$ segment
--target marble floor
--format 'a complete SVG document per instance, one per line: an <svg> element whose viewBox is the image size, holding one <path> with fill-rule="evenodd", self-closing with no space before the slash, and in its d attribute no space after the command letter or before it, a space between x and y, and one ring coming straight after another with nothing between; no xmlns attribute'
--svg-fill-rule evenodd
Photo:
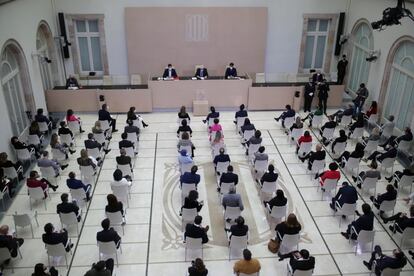
<svg viewBox="0 0 414 276"><path fill-rule="evenodd" d="M122 254L118 254L120 264L114 268L117 276L142 275L158 276L163 275L186 275L187 268L197 252L189 252L186 262L181 221L179 214L181 199L178 187L179 174L177 163L176 113L165 112L161 113L142 114L149 126L140 135L139 152L134 164L134 176L130 204L127 210L125 232L122 236ZM274 115L281 112L250 112L249 117L256 127L262 131L263 143L271 161L279 172L278 187L284 190L288 198L288 211L296 213L302 225L302 233L299 248L307 248L316 259L315 275L370 275L361 262L369 257L370 246L355 250L355 244L344 239L339 233L345 229L351 218L339 224L340 216L335 217L329 206L330 194L323 195L317 189L317 184L308 173L305 165L296 158L294 145L290 142L279 124L273 120ZM221 112L221 123L224 129L226 147L239 178L238 191L241 195L246 209L242 213L250 230L248 247L256 258L260 260L262 267L261 275L286 275L286 260L281 262L267 250L267 242L274 234L274 224L270 225L243 148L233 122L234 112ZM203 217L203 224L210 225L209 237L210 242L204 246L203 258L211 275L216 276L232 275L232 267L238 255L233 253L230 262L227 239L224 230L223 211L219 204L206 126L201 122L202 118L192 116L193 142L196 147L195 158L201 177L199 188L200 199L206 203L200 213ZM64 259L51 260L62 275L82 276L98 258L98 250L96 242L96 233L100 228L100 222L105 216L106 195L111 192L110 183L116 165L115 158L119 154L118 147L121 131L114 134L109 146L112 150L105 158L94 185L92 200L84 211L77 236L76 227L68 228L73 244L73 255L68 255L68 268ZM58 180L60 187L47 201L47 209L41 204L34 205L40 226L34 225L34 239L29 228L17 228L17 234L26 240L21 249L23 259L16 258L12 261L14 274L9 268L5 270L5 275L25 276L31 273L37 262L48 263L46 252L41 237L45 223L51 222L60 228L60 223L55 206L60 200L60 194L69 190L64 183L70 170L80 174L76 161L87 133L77 136L76 153L70 158L69 165ZM385 252L389 253L400 244L400 234L391 235L389 228L376 218L375 225L375 244L380 244ZM29 200L26 188L22 188L0 223L14 226L11 214L29 212ZM89 114L81 114L84 130L90 130L97 116ZM407 211L408 207L402 199L409 191L400 191L396 211ZM412 258L400 275L414 275ZM359 191L358 205L369 201L369 194ZM120 113L117 117L118 129L122 129L127 116ZM403 245L404 251L414 247L414 241L405 241ZM378 183L377 193L385 190L386 180ZM342 180L349 180L349 173L342 173ZM366 170L366 163L361 162L361 170ZM355 143L348 143L348 149L354 148ZM393 170L401 169L397 162Z"/></svg>

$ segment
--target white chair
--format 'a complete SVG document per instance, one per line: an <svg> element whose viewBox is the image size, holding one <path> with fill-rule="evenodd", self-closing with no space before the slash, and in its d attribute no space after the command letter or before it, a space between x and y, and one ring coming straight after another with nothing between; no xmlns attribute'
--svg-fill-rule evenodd
<svg viewBox="0 0 414 276"><path fill-rule="evenodd" d="M287 266L287 276L309 276L313 275L313 271L312 269L306 270L298 270L297 268L294 272L293 270L288 261Z"/></svg>
<svg viewBox="0 0 414 276"><path fill-rule="evenodd" d="M284 123L285 129L290 129L290 127L294 124L295 120L295 116L291 116L293 117L287 117L284 119Z"/></svg>
<svg viewBox="0 0 414 276"><path fill-rule="evenodd" d="M129 207L130 190L130 186L126 185L119 185L121 186L115 185L111 185L111 189L113 193L123 204L125 206Z"/></svg>
<svg viewBox="0 0 414 276"><path fill-rule="evenodd" d="M353 132L350 137L351 138L357 140L362 138L363 136L364 131L364 127L359 127L361 128L355 128Z"/></svg>
<svg viewBox="0 0 414 276"><path fill-rule="evenodd" d="M77 121L68 121L67 124L68 128L71 130L74 135L75 135L80 133L80 123Z"/></svg>
<svg viewBox="0 0 414 276"><path fill-rule="evenodd" d="M87 199L86 193L89 192L90 188L90 186L89 185L86 192L83 188L74 189L70 189L71 198L75 200L76 200L77 203L79 207L84 208L82 207L86 207Z"/></svg>
<svg viewBox="0 0 414 276"><path fill-rule="evenodd" d="M24 149L17 149L16 151L17 155L17 159L23 162L27 161L31 161L33 157L35 152L34 149L28 150L30 149L26 148Z"/></svg>
<svg viewBox="0 0 414 276"><path fill-rule="evenodd" d="M383 212L392 212L392 215L394 215L394 210L396 203L396 199L394 200L384 200L380 205L379 210Z"/></svg>
<svg viewBox="0 0 414 276"><path fill-rule="evenodd" d="M0 250L0 261L3 265L4 261L13 259L13 258L10 253L9 249L6 247L1 247ZM22 256L19 247L17 247L17 250L20 257L22 260ZM14 273L14 267L12 264L11 267L12 273ZM12 263L11 261L10 263Z"/></svg>
<svg viewBox="0 0 414 276"><path fill-rule="evenodd" d="M312 122L312 126L318 128L322 125L323 121L323 117L325 116L322 115L315 115L314 117L313 115Z"/></svg>
<svg viewBox="0 0 414 276"><path fill-rule="evenodd" d="M290 130L289 136L294 142L298 142L297 141L303 134L303 128L294 128L291 132Z"/></svg>
<svg viewBox="0 0 414 276"><path fill-rule="evenodd" d="M108 121L106 120L99 120L101 125L101 129L105 131L111 128L110 127L110 126Z"/></svg>
<svg viewBox="0 0 414 276"><path fill-rule="evenodd" d="M193 184L187 183L182 183L181 186L181 194L182 202L184 202L185 197L187 197L190 191L195 190L197 190L196 185L197 184L191 183Z"/></svg>
<svg viewBox="0 0 414 276"><path fill-rule="evenodd" d="M118 169L122 171L122 175L124 176L129 175L132 179L134 178L134 174L132 169L130 165L131 164L127 164L121 165L122 164L117 164L117 169Z"/></svg>
<svg viewBox="0 0 414 276"><path fill-rule="evenodd" d="M68 145L69 146L73 144L75 144L75 138L74 140L70 134L61 134L59 135L61 143L64 144Z"/></svg>
<svg viewBox="0 0 414 276"><path fill-rule="evenodd" d="M94 138L97 142L101 144L106 143L106 137L104 133L103 132L101 133L96 133L94 134Z"/></svg>
<svg viewBox="0 0 414 276"><path fill-rule="evenodd" d="M352 120L352 115L345 115L343 116L342 116L340 124L341 125L345 127L346 127L351 124Z"/></svg>
<svg viewBox="0 0 414 276"><path fill-rule="evenodd" d="M193 162L189 163L183 164L180 165L180 170L182 176L185 172L191 172L191 168L195 165L194 164Z"/></svg>
<svg viewBox="0 0 414 276"><path fill-rule="evenodd" d="M32 238L34 238L34 235L32 222L33 218L39 228L39 224L37 218L37 211L34 212L34 214L26 214L28 213L22 214L18 214L16 210L15 214L13 214L13 219L15 227L16 233L16 237L17 235L17 227L20 227L25 228L26 226L30 226L32 235Z"/></svg>
<svg viewBox="0 0 414 276"><path fill-rule="evenodd" d="M331 140L334 136L335 128L325 128L323 131L321 136L327 140Z"/></svg>
<svg viewBox="0 0 414 276"><path fill-rule="evenodd" d="M134 147L126 147L128 148L124 148L126 152L126 155L130 157L132 159L134 159L136 156L136 154L134 150Z"/></svg>
<svg viewBox="0 0 414 276"><path fill-rule="evenodd" d="M409 188L410 186L410 195L412 192L412 185L414 180L414 176L404 175L400 178L396 175L394 173L394 181L397 181L399 189L403 189L408 186Z"/></svg>
<svg viewBox="0 0 414 276"><path fill-rule="evenodd" d="M298 249L298 246L300 238L300 234L285 234L282 238L278 232L277 234L278 236L281 241L280 246L279 252L282 254L285 254L292 251L292 249Z"/></svg>
<svg viewBox="0 0 414 276"><path fill-rule="evenodd" d="M264 181L261 188L260 193L261 191L261 196L262 200L268 199L272 197L275 192L276 194L277 186L276 181L272 182L270 182Z"/></svg>
<svg viewBox="0 0 414 276"><path fill-rule="evenodd" d="M76 214L73 212L69 213L59 213L60 220L62 228L64 228L64 226L66 226L68 227L72 225L76 225L77 229L77 233L79 236L79 222L78 222Z"/></svg>
<svg viewBox="0 0 414 276"><path fill-rule="evenodd" d="M323 183L323 187L325 191L322 192L321 200L323 200L324 193L327 192L331 193L331 195L333 190L335 194L338 181L337 179L325 179L325 181ZM322 187L320 186L318 186L318 191L320 187L322 190Z"/></svg>
<svg viewBox="0 0 414 276"><path fill-rule="evenodd" d="M262 144L254 144L250 143L248 147L248 151L249 159L252 159L254 157L254 153L256 153L261 145Z"/></svg>
<svg viewBox="0 0 414 276"><path fill-rule="evenodd" d="M379 142L378 140L368 140L368 142L367 143L363 142L364 145L365 143L365 147L364 150L366 154L371 154L375 151L377 150Z"/></svg>
<svg viewBox="0 0 414 276"><path fill-rule="evenodd" d="M248 242L248 236L247 234L243 236L236 236L232 235L230 239L229 246L229 261L231 260L231 256L233 252L237 250L239 254L242 250L243 250L247 248Z"/></svg>
<svg viewBox="0 0 414 276"><path fill-rule="evenodd" d="M254 163L254 170L258 172L258 173L262 173L262 174L267 171L268 165L268 160L256 160Z"/></svg>
<svg viewBox="0 0 414 276"><path fill-rule="evenodd" d="M191 154L192 152L192 146L190 145L186 146L182 146L182 144L179 148L180 153L184 148L188 154Z"/></svg>
<svg viewBox="0 0 414 276"><path fill-rule="evenodd" d="M51 125L51 122L48 123L44 122L38 122L40 132L45 133L49 132L49 125Z"/></svg>
<svg viewBox="0 0 414 276"><path fill-rule="evenodd" d="M350 234L351 237L354 233L357 236L355 250L355 255L357 254L358 244L361 248L361 253L362 251L362 245L364 245L369 243L373 244L371 246L371 253L373 250L374 245L375 231L373 230L369 231L365 230L360 230L360 232L358 234L356 230L352 225L351 229ZM350 237L349 241L350 243L352 239Z"/></svg>
<svg viewBox="0 0 414 276"><path fill-rule="evenodd" d="M198 215L197 208L192 208L190 209L186 208L182 208L181 212L182 220L182 229L184 230L186 225L189 223L193 223L196 216Z"/></svg>
<svg viewBox="0 0 414 276"><path fill-rule="evenodd" d="M126 221L121 212L122 211L118 211L116 212L106 212L106 217L109 219L111 227L112 226L121 226L122 230L122 234L124 235L124 226L126 222Z"/></svg>
<svg viewBox="0 0 414 276"><path fill-rule="evenodd" d="M269 215L269 216L277 221L278 221L286 217L287 209L287 205L283 205L285 206L273 206Z"/></svg>
<svg viewBox="0 0 414 276"><path fill-rule="evenodd" d="M41 167L39 168L41 173L42 178L55 181L56 185L57 183L57 178L55 169L51 166L47 166L49 167Z"/></svg>
<svg viewBox="0 0 414 276"><path fill-rule="evenodd" d="M101 158L101 150L100 152L99 148L95 147L97 148L87 148L88 157L89 156L91 156L95 158L96 159Z"/></svg>
<svg viewBox="0 0 414 276"><path fill-rule="evenodd" d="M321 160L314 160L312 164L311 171L311 177L312 177L321 171L325 168L325 159Z"/></svg>
<svg viewBox="0 0 414 276"><path fill-rule="evenodd" d="M48 194L48 190L42 191L44 190L40 187L32 188L28 187L29 199L30 210L32 210L32 200L36 201L35 202L39 200L43 201L45 209L46 211L47 209L46 204L45 191L47 195Z"/></svg>
<svg viewBox="0 0 414 276"><path fill-rule="evenodd" d="M344 169L354 175L354 171L355 171L355 175L358 175L359 171L359 168L360 158L349 157L349 158L347 161L344 157L343 160L344 163L345 161L345 165Z"/></svg>
<svg viewBox="0 0 414 276"><path fill-rule="evenodd" d="M341 206L338 201L335 201L335 205L337 212L333 215L337 216L336 215L338 211L341 215L348 216L353 216L353 220L355 220L355 212L357 205L356 203L353 204L345 203ZM342 218L339 221L339 227L341 227Z"/></svg>
<svg viewBox="0 0 414 276"><path fill-rule="evenodd" d="M390 127L382 128L382 132L381 136L385 137L386 139L390 138L393 134L394 130L394 126L388 126Z"/></svg>
<svg viewBox="0 0 414 276"><path fill-rule="evenodd" d="M384 159L380 162L381 166L380 168L385 170L386 173L388 169L391 169L391 175L393 172L394 164L396 159L395 157L393 158L386 158Z"/></svg>
<svg viewBox="0 0 414 276"><path fill-rule="evenodd" d="M88 166L80 166L81 177L82 181L86 184L91 184L95 182L95 178L96 172L95 168L94 168L90 165Z"/></svg>
<svg viewBox="0 0 414 276"><path fill-rule="evenodd" d="M134 120L133 121L133 125L137 127L141 130L142 130L144 129L142 121L142 118L138 118ZM189 125L189 122L188 123Z"/></svg>
<svg viewBox="0 0 414 276"><path fill-rule="evenodd" d="M410 240L414 239L414 227L406 227L403 231L401 235L400 248L402 248L403 242L406 240ZM399 227L397 223L394 224L394 230L397 227Z"/></svg>
<svg viewBox="0 0 414 276"><path fill-rule="evenodd" d="M42 144L42 142L38 135L34 134L35 135L28 135L27 140L27 144L30 145L38 146Z"/></svg>
<svg viewBox="0 0 414 276"><path fill-rule="evenodd" d="M48 257L48 263L49 267L51 266L50 257L65 257L66 265L67 268L68 266L67 253L65 249L65 246L61 243L57 244L45 244L46 249ZM68 243L70 243L70 239L68 239ZM70 250L70 254L72 254L72 250Z"/></svg>
<svg viewBox="0 0 414 276"><path fill-rule="evenodd" d="M209 118L208 123L208 127L212 126L214 123L214 119L215 119L217 118ZM219 116L217 119L220 119Z"/></svg>
<svg viewBox="0 0 414 276"><path fill-rule="evenodd" d="M3 211L5 212L7 211L5 207L5 197L8 197L10 199L9 193L9 189L6 185L0 193L0 199L2 202L3 207Z"/></svg>
<svg viewBox="0 0 414 276"><path fill-rule="evenodd" d="M225 220L229 219L233 220L237 218L241 215L241 211L239 207L233 207L227 206L224 211L224 218Z"/></svg>
<svg viewBox="0 0 414 276"><path fill-rule="evenodd" d="M368 123L373 124L371 125L376 125L378 121L378 114L371 114L368 118Z"/></svg>
<svg viewBox="0 0 414 276"><path fill-rule="evenodd" d="M16 168L12 166L10 167L3 167L3 171L5 176L10 179L13 179L18 178L18 174L21 173L23 173L23 168L21 165L16 171Z"/></svg>
<svg viewBox="0 0 414 276"><path fill-rule="evenodd" d="M59 162L63 162L67 160L66 155L66 154L62 152L58 149L52 148L51 151L53 160L55 160Z"/></svg>
<svg viewBox="0 0 414 276"><path fill-rule="evenodd" d="M216 168L216 172L221 175L222 173L226 173L227 171L227 169L230 164L230 162L228 161L224 162L217 162Z"/></svg>
<svg viewBox="0 0 414 276"><path fill-rule="evenodd" d="M127 133L127 140L128 140L135 144L136 146L138 142L138 135L134 132L130 132L132 133Z"/></svg>
<svg viewBox="0 0 414 276"><path fill-rule="evenodd" d="M302 142L299 147L298 154L299 157L303 157L311 151L312 146L312 142Z"/></svg>
<svg viewBox="0 0 414 276"><path fill-rule="evenodd" d="M196 238L186 237L185 242L185 261L187 261L187 251L190 250L201 250L201 260L203 257L203 249L202 238Z"/></svg>
<svg viewBox="0 0 414 276"><path fill-rule="evenodd" d="M347 142L338 142L340 143L336 143L333 149L333 154L335 157L339 156L345 151L347 144Z"/></svg>
<svg viewBox="0 0 414 276"><path fill-rule="evenodd" d="M114 244L116 243L112 241L108 242L102 242L98 241L97 243L98 243L99 260L101 260L101 255L110 256L115 256L117 266L119 266L118 259L118 254L117 244ZM122 254L122 249L119 241L119 249Z"/></svg>
<svg viewBox="0 0 414 276"><path fill-rule="evenodd" d="M376 190L377 186L378 178L366 177L362 182L362 179L359 175L358 177L358 182L361 183L362 188L363 190L368 192L368 194L370 190L374 189L374 195L376 194Z"/></svg>
<svg viewBox="0 0 414 276"><path fill-rule="evenodd" d="M243 126L246 118L249 118L247 117L237 117L236 120L236 132L238 133L240 130L241 126Z"/></svg>
<svg viewBox="0 0 414 276"><path fill-rule="evenodd" d="M219 195L223 195L229 193L230 187L236 186L233 184L235 183L231 183L223 182L221 185L220 191Z"/></svg>
<svg viewBox="0 0 414 276"><path fill-rule="evenodd" d="M243 133L243 142L245 142L249 140L250 138L254 136L255 132L255 130L245 130Z"/></svg>

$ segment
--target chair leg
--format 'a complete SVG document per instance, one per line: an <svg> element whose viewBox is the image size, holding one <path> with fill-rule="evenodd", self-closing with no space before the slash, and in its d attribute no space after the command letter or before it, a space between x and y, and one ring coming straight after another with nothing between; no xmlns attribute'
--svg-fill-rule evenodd
<svg viewBox="0 0 414 276"><path fill-rule="evenodd" d="M34 238L34 233L32 224L30 224L31 231L32 235L32 238Z"/></svg>

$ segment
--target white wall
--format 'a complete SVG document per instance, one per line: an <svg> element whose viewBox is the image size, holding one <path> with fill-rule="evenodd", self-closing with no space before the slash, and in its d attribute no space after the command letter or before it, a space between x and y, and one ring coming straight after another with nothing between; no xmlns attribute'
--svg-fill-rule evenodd
<svg viewBox="0 0 414 276"><path fill-rule="evenodd" d="M36 52L36 40L37 28L41 20L45 20L54 32L54 21L51 7L50 0L18 0L7 4L0 6L0 50L4 47L5 42L10 39L16 40L23 50L28 68L32 88L34 95L35 104L37 108L45 108L46 106L37 58L32 59L32 52ZM10 122L3 94L2 86L0 84L0 118L3 118L0 121L0 152L5 151L10 153L10 145L9 141L12 134Z"/></svg>

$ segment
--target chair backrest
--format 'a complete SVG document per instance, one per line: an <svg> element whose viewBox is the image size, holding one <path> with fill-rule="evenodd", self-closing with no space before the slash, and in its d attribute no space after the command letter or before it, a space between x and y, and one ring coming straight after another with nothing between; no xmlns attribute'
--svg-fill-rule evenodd
<svg viewBox="0 0 414 276"><path fill-rule="evenodd" d="M363 182L362 185L362 186L364 190L368 190L376 188L377 182L378 182L378 178L376 177L366 177Z"/></svg>
<svg viewBox="0 0 414 276"><path fill-rule="evenodd" d="M326 191L331 191L336 189L338 181L337 179L325 179L323 187L324 187Z"/></svg>
<svg viewBox="0 0 414 276"><path fill-rule="evenodd" d="M215 118L209 118L208 122L208 126L212 126L214 123L214 119L217 119ZM216 118L219 119L219 118L220 117Z"/></svg>
<svg viewBox="0 0 414 276"><path fill-rule="evenodd" d="M247 141L252 137L254 136L255 132L255 130L245 130L243 133L243 138Z"/></svg>
<svg viewBox="0 0 414 276"><path fill-rule="evenodd" d="M191 168L192 168L194 164L192 161L191 163L181 164L180 167L181 174L184 174L186 172L191 172Z"/></svg>
<svg viewBox="0 0 414 276"><path fill-rule="evenodd" d="M273 206L271 211L270 216L276 219L280 219L284 217L286 217L287 209L287 205L283 205L285 206Z"/></svg>
<svg viewBox="0 0 414 276"><path fill-rule="evenodd" d="M99 120L101 125L101 129L104 130L106 130L110 128L109 123L107 120Z"/></svg>
<svg viewBox="0 0 414 276"><path fill-rule="evenodd" d="M368 119L368 122L374 124L376 124L378 121L378 114L371 114Z"/></svg>
<svg viewBox="0 0 414 276"><path fill-rule="evenodd" d="M352 120L352 115L344 115L343 117L342 115L341 122L340 124L343 125L347 126L347 125L351 124Z"/></svg>
<svg viewBox="0 0 414 276"><path fill-rule="evenodd" d="M186 237L185 247L188 249L196 250L197 249L202 249L202 238L196 238Z"/></svg>
<svg viewBox="0 0 414 276"><path fill-rule="evenodd" d="M2 263L7 260L12 259L12 257L8 248L6 247L0 247L0 262Z"/></svg>
<svg viewBox="0 0 414 276"><path fill-rule="evenodd" d="M253 154L256 153L261 145L262 144L249 144L248 151L249 155L251 156L255 155Z"/></svg>
<svg viewBox="0 0 414 276"><path fill-rule="evenodd" d="M143 129L143 124L141 119L140 118L136 118L138 119L133 120L133 125L139 128L140 130Z"/></svg>
<svg viewBox="0 0 414 276"><path fill-rule="evenodd" d="M61 213L59 214L60 220L63 225L69 225L76 224L78 223L76 214L73 212L69 213Z"/></svg>
<svg viewBox="0 0 414 276"><path fill-rule="evenodd" d="M98 241L98 245L99 251L100 254L109 255L115 255L117 254L117 250L116 245L114 241L104 242L102 242Z"/></svg>
<svg viewBox="0 0 414 276"><path fill-rule="evenodd" d="M322 125L323 119L323 115L315 115L312 120L312 125L316 127Z"/></svg>
<svg viewBox="0 0 414 276"><path fill-rule="evenodd" d="M32 188L28 187L28 191L30 198L37 200L40 199L44 199L44 192L42 188L40 187Z"/></svg>
<svg viewBox="0 0 414 276"><path fill-rule="evenodd" d="M17 214L17 211L14 215L13 213L13 218L15 226L24 227L30 225L31 225L31 219L29 215L27 214Z"/></svg>
<svg viewBox="0 0 414 276"><path fill-rule="evenodd" d="M388 212L389 211L393 211L396 204L396 200L384 200L380 205L380 211Z"/></svg>
<svg viewBox="0 0 414 276"><path fill-rule="evenodd" d="M48 124L45 122L38 122L39 128L40 131L43 132L48 132L49 128L48 129Z"/></svg>
<svg viewBox="0 0 414 276"><path fill-rule="evenodd" d="M117 168L122 171L122 175L127 175L132 176L132 170L129 164L125 164L121 165L122 164L117 164Z"/></svg>
<svg viewBox="0 0 414 276"><path fill-rule="evenodd" d="M83 177L92 177L95 173L95 169L90 165L88 166L80 166L80 170Z"/></svg>
<svg viewBox="0 0 414 276"><path fill-rule="evenodd" d="M216 169L216 171L220 173L224 173L227 172L227 169L230 164L230 162L228 161L224 162L217 162Z"/></svg>
<svg viewBox="0 0 414 276"><path fill-rule="evenodd" d="M399 276L402 269L400 268L386 268L382 270L381 276Z"/></svg>
<svg viewBox="0 0 414 276"><path fill-rule="evenodd" d="M195 190L196 190L196 186L195 184L183 183L182 182L181 190L182 196L183 198L187 197L190 191Z"/></svg>
<svg viewBox="0 0 414 276"><path fill-rule="evenodd" d="M105 134L103 132L101 133L95 133L94 136L95 139L98 143L103 144L106 140Z"/></svg>
<svg viewBox="0 0 414 276"><path fill-rule="evenodd" d="M67 123L68 127L72 132L74 134L80 133L80 123L77 121L68 121Z"/></svg>
<svg viewBox="0 0 414 276"><path fill-rule="evenodd" d="M220 193L222 194L226 194L229 193L230 187L235 186L234 183L227 183L223 182L221 185Z"/></svg>
<svg viewBox="0 0 414 276"><path fill-rule="evenodd" d="M248 241L248 237L247 234L243 236L236 236L232 235L230 239L230 242L229 246L230 248L243 249L247 248Z"/></svg>
<svg viewBox="0 0 414 276"><path fill-rule="evenodd" d="M182 213L182 218L183 222L193 222L198 213L197 210L197 208L192 208L190 209L186 208L182 208L181 215Z"/></svg>
<svg viewBox="0 0 414 276"><path fill-rule="evenodd" d="M379 142L378 140L368 140L368 141L365 147L364 151L370 153L371 153L377 150L377 149Z"/></svg>
<svg viewBox="0 0 414 276"><path fill-rule="evenodd" d="M410 186L412 185L414 180L414 176L404 175L403 175L400 180L399 182L399 186L401 187Z"/></svg>
<svg viewBox="0 0 414 276"><path fill-rule="evenodd" d="M238 129L240 129L242 125L243 125L246 118L249 118L247 117L237 117L236 120L236 124Z"/></svg>
<svg viewBox="0 0 414 276"><path fill-rule="evenodd" d="M300 234L299 233L297 234L285 234L282 239L281 246L282 248L282 246L286 248L293 248L297 246L299 242L300 238Z"/></svg>
<svg viewBox="0 0 414 276"><path fill-rule="evenodd" d="M296 141L299 140L297 139L303 135L303 128L294 128L291 132L291 134L290 134L292 138Z"/></svg>
<svg viewBox="0 0 414 276"><path fill-rule="evenodd" d="M38 135L34 134L35 135L28 135L27 140L27 144L32 145L37 145L41 144L41 143L40 139Z"/></svg>
<svg viewBox="0 0 414 276"><path fill-rule="evenodd" d="M83 188L79 188L77 189L70 189L70 193L73 200L74 198L78 203L78 204L86 199L86 193L84 189Z"/></svg>
<svg viewBox="0 0 414 276"><path fill-rule="evenodd" d="M351 157L347 160L346 164L346 168L350 169L354 169L359 167L360 159L358 158Z"/></svg>
<svg viewBox="0 0 414 276"><path fill-rule="evenodd" d="M61 134L59 135L61 143L64 144L69 145L74 142L73 141L73 140L71 135L69 134Z"/></svg>
<svg viewBox="0 0 414 276"><path fill-rule="evenodd" d="M347 144L347 142L338 142L340 143L336 143L333 149L335 150L333 151L337 154L341 154L345 151Z"/></svg>
<svg viewBox="0 0 414 276"><path fill-rule="evenodd" d="M131 133L127 133L127 140L131 141L133 143L137 143L137 134L134 132L129 132Z"/></svg>
<svg viewBox="0 0 414 276"><path fill-rule="evenodd" d="M369 243L374 241L375 231L373 230L369 231L365 230L360 230L360 232L358 234L358 239L357 237L358 243L363 244Z"/></svg>
<svg viewBox="0 0 414 276"><path fill-rule="evenodd" d="M123 223L123 217L121 211L117 211L119 212L106 212L106 216L109 220L111 225L119 225Z"/></svg>
<svg viewBox="0 0 414 276"><path fill-rule="evenodd" d="M383 159L383 161L381 161L381 167L384 168L392 168L394 165L394 163L396 159L395 157L393 158L389 158L391 157Z"/></svg>
<svg viewBox="0 0 414 276"><path fill-rule="evenodd" d="M300 145L298 153L298 156L303 156L310 152L312 147L312 142L302 142Z"/></svg>
<svg viewBox="0 0 414 276"><path fill-rule="evenodd" d="M23 161L26 160L30 160L32 156L31 152L26 148L24 149L18 149L16 150L17 156L18 159Z"/></svg>
<svg viewBox="0 0 414 276"><path fill-rule="evenodd" d="M317 160L313 161L312 166L312 173L317 173L322 170L324 169L325 165L325 159L321 160Z"/></svg>
<svg viewBox="0 0 414 276"><path fill-rule="evenodd" d="M403 151L409 151L410 147L411 147L412 143L411 141L405 141L403 140L399 142L398 146L398 150Z"/></svg>
<svg viewBox="0 0 414 276"><path fill-rule="evenodd" d="M267 170L268 164L268 160L256 160L254 164L254 167L256 171L261 172L265 172Z"/></svg>
<svg viewBox="0 0 414 276"><path fill-rule="evenodd" d="M349 215L354 215L357 205L356 203L351 204L347 203L344 203L341 208L341 213L344 215L351 216Z"/></svg>
<svg viewBox="0 0 414 276"><path fill-rule="evenodd" d="M17 172L15 168L16 167L10 166L12 167L3 167L3 171L5 176L8 178L12 179L17 178L18 174L17 176Z"/></svg>
<svg viewBox="0 0 414 276"><path fill-rule="evenodd" d="M58 257L65 256L66 254L65 248L63 244L61 243L57 244L45 244L46 249L49 256Z"/></svg>
<svg viewBox="0 0 414 276"><path fill-rule="evenodd" d="M180 151L184 149L186 150L186 152L190 154L192 151L192 146L190 145L186 146L182 146L182 144L179 149L179 151Z"/></svg>
<svg viewBox="0 0 414 276"><path fill-rule="evenodd" d="M393 125L389 125L391 126L385 127L383 129L382 136L386 137L387 138L388 138L393 135L394 130L394 126Z"/></svg>
<svg viewBox="0 0 414 276"><path fill-rule="evenodd" d="M292 276L311 276L313 274L313 270L312 269L306 270L300 270L296 269L293 274Z"/></svg>
<svg viewBox="0 0 414 276"><path fill-rule="evenodd" d="M51 151L53 159L58 161L62 161L66 160L66 154L62 152L58 149L52 148Z"/></svg>
<svg viewBox="0 0 414 276"><path fill-rule="evenodd" d="M241 212L241 211L239 207L233 207L227 206L224 213L224 217L227 219L228 218L235 219L240 216Z"/></svg>
<svg viewBox="0 0 414 276"><path fill-rule="evenodd" d="M333 138L335 130L335 128L326 128L323 130L322 137L323 137L327 139L329 139Z"/></svg>
<svg viewBox="0 0 414 276"><path fill-rule="evenodd" d="M277 186L276 181L270 182L264 181L262 185L261 191L265 193L267 193L271 194L276 192Z"/></svg>
<svg viewBox="0 0 414 276"><path fill-rule="evenodd" d="M39 168L42 176L44 178L53 178L56 174L55 169L51 166L47 166L49 167L41 167Z"/></svg>
<svg viewBox="0 0 414 276"><path fill-rule="evenodd" d="M126 185L111 185L111 189L114 195L117 197L121 199L124 199L128 197L129 191L129 187Z"/></svg>
<svg viewBox="0 0 414 276"><path fill-rule="evenodd" d="M294 124L295 120L295 116L291 116L293 117L286 117L284 120L284 124L285 128L289 128Z"/></svg>
<svg viewBox="0 0 414 276"><path fill-rule="evenodd" d="M97 148L88 148L87 151L88 155L94 157L95 159L100 157L100 150Z"/></svg>
<svg viewBox="0 0 414 276"><path fill-rule="evenodd" d="M355 139L362 138L364 131L364 127L359 127L361 128L355 128L351 136L350 137Z"/></svg>

